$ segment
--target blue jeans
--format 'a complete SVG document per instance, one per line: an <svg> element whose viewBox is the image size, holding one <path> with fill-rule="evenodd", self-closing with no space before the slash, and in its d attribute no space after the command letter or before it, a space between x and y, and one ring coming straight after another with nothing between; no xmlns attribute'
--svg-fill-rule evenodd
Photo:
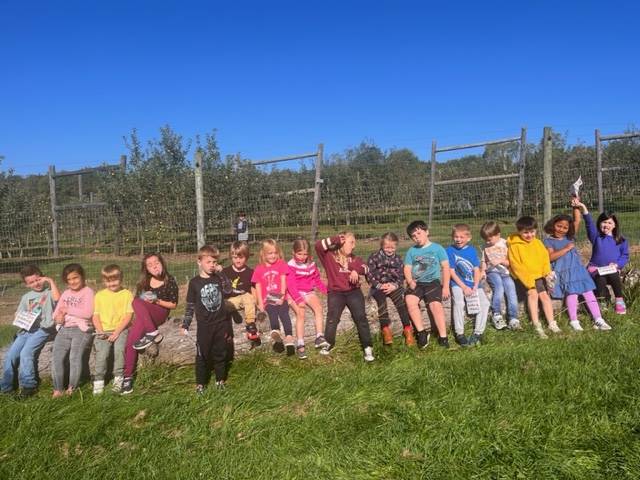
<svg viewBox="0 0 640 480"><path fill-rule="evenodd" d="M45 344L49 338L50 334L42 329L38 329L33 332L20 331L7 352L4 360L3 371L3 375L0 385L0 391L5 392L12 391L15 387L15 377L17 372L19 386L23 388L37 388L37 357Z"/></svg>
<svg viewBox="0 0 640 480"><path fill-rule="evenodd" d="M507 310L509 319L518 319L518 302L515 284L510 275L504 275L497 272L488 272L486 276L493 293L492 295L491 306L493 314L500 314L501 312L502 298L506 295Z"/></svg>

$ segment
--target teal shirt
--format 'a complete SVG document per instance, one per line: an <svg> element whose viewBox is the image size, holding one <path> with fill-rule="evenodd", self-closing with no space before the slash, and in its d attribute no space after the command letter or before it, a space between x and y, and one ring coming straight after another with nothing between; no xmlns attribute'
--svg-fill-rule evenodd
<svg viewBox="0 0 640 480"><path fill-rule="evenodd" d="M48 287L39 292L31 290L23 295L20 301L17 311L28 311L30 307L33 308L37 308L37 305L41 305L41 316L36 320L32 329L41 328L47 329L54 325L53 315L54 303L51 295L51 291Z"/></svg>
<svg viewBox="0 0 640 480"><path fill-rule="evenodd" d="M406 252L404 264L411 267L412 277L418 283L427 283L435 281L441 281L441 262L448 261L448 256L444 248L440 245L436 243L432 243L424 247L413 246Z"/></svg>

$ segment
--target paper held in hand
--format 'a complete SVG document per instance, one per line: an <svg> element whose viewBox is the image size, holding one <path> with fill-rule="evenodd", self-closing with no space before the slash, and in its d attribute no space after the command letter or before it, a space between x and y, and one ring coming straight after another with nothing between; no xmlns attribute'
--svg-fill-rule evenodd
<svg viewBox="0 0 640 480"><path fill-rule="evenodd" d="M617 267L614 265L609 265L601 267L597 267L598 274L601 276L612 274L617 272Z"/></svg>
<svg viewBox="0 0 640 480"><path fill-rule="evenodd" d="M37 320L41 313L41 309L37 307L30 311L22 310L17 312L14 320L13 325L21 329L28 331L31 329L35 321Z"/></svg>
<svg viewBox="0 0 640 480"><path fill-rule="evenodd" d="M471 295L465 296L466 310L469 315L477 315L480 311L480 304L478 295L477 291Z"/></svg>
<svg viewBox="0 0 640 480"><path fill-rule="evenodd" d="M579 176L579 178L574 182L570 188L570 192L571 196L578 198L579 196L579 192L580 188L583 184L583 182L581 178L581 176Z"/></svg>

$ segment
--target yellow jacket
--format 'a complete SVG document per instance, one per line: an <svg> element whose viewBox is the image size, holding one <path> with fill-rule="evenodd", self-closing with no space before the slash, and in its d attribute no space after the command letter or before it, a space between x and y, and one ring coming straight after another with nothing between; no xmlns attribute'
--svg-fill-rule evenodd
<svg viewBox="0 0 640 480"><path fill-rule="evenodd" d="M512 234L507 238L508 256L512 276L519 280L527 289L535 288L535 279L546 277L551 271L550 260L548 251L542 242L537 237L529 242L524 241L519 234Z"/></svg>

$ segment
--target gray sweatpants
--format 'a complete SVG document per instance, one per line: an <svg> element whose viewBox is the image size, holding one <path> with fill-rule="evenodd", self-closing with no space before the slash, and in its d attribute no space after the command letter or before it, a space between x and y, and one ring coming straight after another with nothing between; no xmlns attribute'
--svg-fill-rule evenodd
<svg viewBox="0 0 640 480"><path fill-rule="evenodd" d="M454 284L451 288L452 314L455 334L457 335L464 334L465 304L464 295L461 287ZM488 314L490 303L482 287L477 289L480 307L480 312L476 315L473 333L479 335L483 334L486 328Z"/></svg>
<svg viewBox="0 0 640 480"><path fill-rule="evenodd" d="M56 335L53 346L53 356L52 375L54 390L61 391L65 390L65 373L66 359L69 358L69 388L77 388L83 369L82 363L86 350L91 347L92 335L84 332L77 327L62 327Z"/></svg>
<svg viewBox="0 0 640 480"><path fill-rule="evenodd" d="M124 330L118 337L116 341L112 343L107 340L96 337L94 342L95 352L95 367L94 380L104 380L108 367L108 362L111 351L113 348L113 373L114 377L123 376L124 366L124 351L127 339L128 330Z"/></svg>

